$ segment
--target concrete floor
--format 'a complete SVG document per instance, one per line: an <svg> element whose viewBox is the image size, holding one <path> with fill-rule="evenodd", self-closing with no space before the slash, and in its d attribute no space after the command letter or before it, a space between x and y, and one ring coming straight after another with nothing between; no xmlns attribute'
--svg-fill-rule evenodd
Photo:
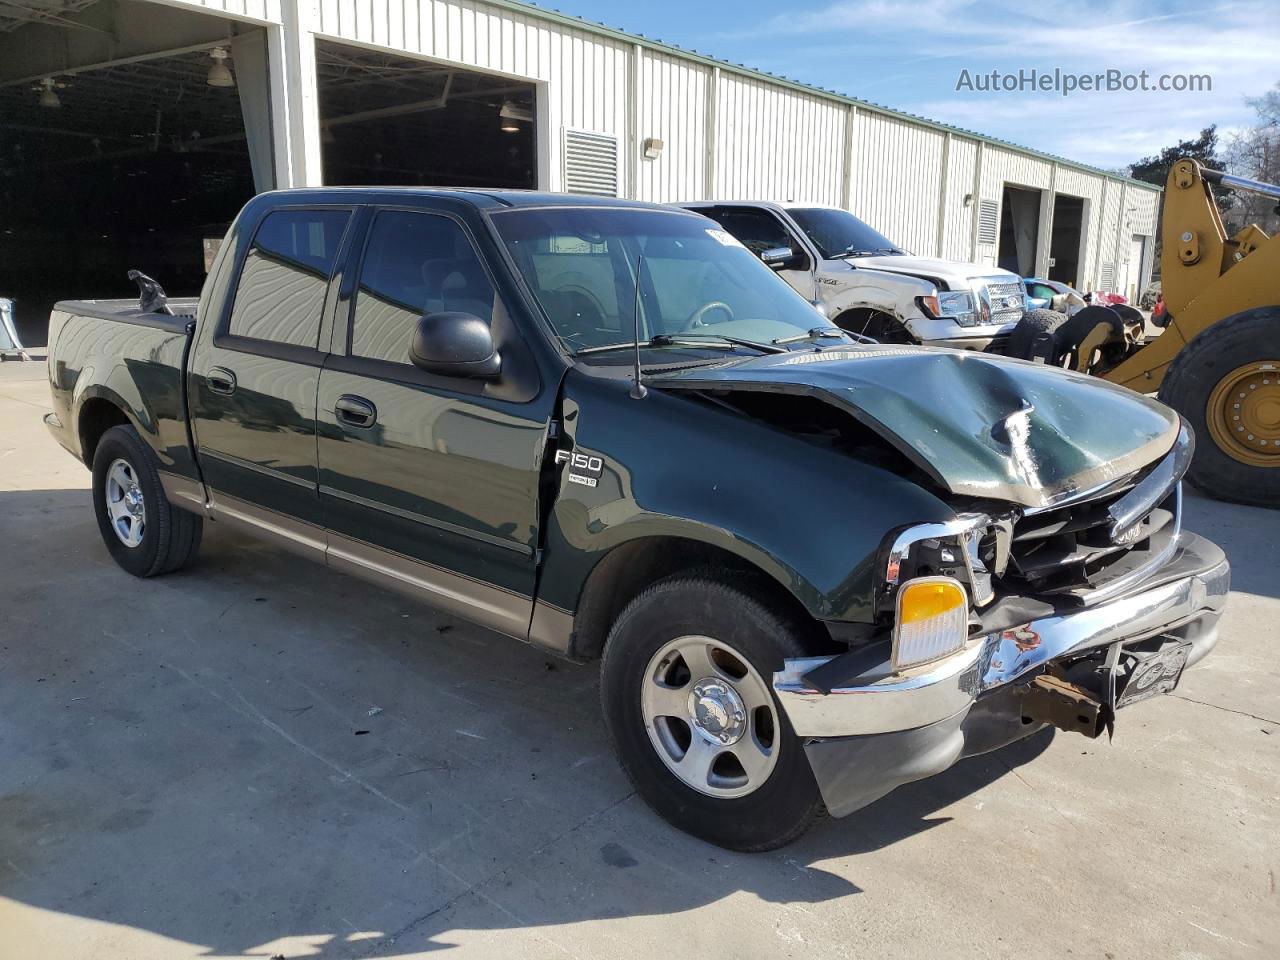
<svg viewBox="0 0 1280 960"><path fill-rule="evenodd" d="M1219 649L1170 696L1123 712L1114 743L1046 734L897 792L849 819L823 824L796 845L768 855L731 855L674 831L646 810L612 760L598 715L596 674L209 525L200 562L184 573L141 583L109 561L89 511L87 472L52 443L39 420L48 400L42 364L1 364L0 385L0 958L409 957L440 950L473 957L1012 957L1183 958L1280 956L1280 513L1189 499L1187 525L1224 545L1235 566L1235 590Z"/></svg>

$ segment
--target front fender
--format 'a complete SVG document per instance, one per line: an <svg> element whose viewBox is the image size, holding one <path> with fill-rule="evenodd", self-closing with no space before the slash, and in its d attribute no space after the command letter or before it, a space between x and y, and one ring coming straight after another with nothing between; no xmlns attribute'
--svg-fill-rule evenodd
<svg viewBox="0 0 1280 960"><path fill-rule="evenodd" d="M816 620L868 622L873 618L874 562L881 540L893 528L911 523L950 519L955 513L930 492L893 474L688 395L669 394L654 386L640 401L628 396L628 383L569 372L561 405L564 430L559 447L601 459L595 477L568 464L550 467L556 496L548 517L539 599L569 612L577 610L584 585L596 565L617 546L642 538L664 537L695 541L725 550L761 570L790 592Z"/></svg>

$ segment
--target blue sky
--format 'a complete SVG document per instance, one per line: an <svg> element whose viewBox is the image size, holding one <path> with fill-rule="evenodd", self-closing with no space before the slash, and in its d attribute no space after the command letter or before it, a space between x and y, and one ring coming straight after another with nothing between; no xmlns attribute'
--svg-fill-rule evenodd
<svg viewBox="0 0 1280 960"><path fill-rule="evenodd" d="M1079 0L1042 3L960 0L737 0L730 3L681 0L546 0L544 6L767 71L1109 169L1121 167L1216 122L1224 131L1250 124L1252 114L1242 98L1263 93L1280 80L1280 4L1274 0L1246 0L1204 6L1181 0L1132 0L1113 4ZM1086 75L1113 69L1153 74L1210 74L1211 92L1077 92L1067 97L1051 92L956 92L962 68L973 74L1036 68L1048 72L1056 68Z"/></svg>

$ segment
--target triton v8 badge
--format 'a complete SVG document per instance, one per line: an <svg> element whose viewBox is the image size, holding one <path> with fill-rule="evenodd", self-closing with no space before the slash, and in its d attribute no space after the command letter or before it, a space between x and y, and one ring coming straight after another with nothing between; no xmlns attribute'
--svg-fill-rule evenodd
<svg viewBox="0 0 1280 960"><path fill-rule="evenodd" d="M568 481L594 488L597 484L603 468L603 462L600 457L572 451L561 449L556 451L554 460L558 464L569 462Z"/></svg>

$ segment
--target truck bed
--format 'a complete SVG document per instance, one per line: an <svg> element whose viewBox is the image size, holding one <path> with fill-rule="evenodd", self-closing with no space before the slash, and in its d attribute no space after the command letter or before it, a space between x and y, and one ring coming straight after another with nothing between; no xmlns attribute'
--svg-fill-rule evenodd
<svg viewBox="0 0 1280 960"><path fill-rule="evenodd" d="M190 479L199 477L189 441L185 387L186 362L198 301L190 298L169 301L174 315L140 311L137 300L70 300L57 302L50 316L48 362L54 414L46 419L56 439L72 454L88 462L87 450L106 427L120 421L121 411L156 453L162 470Z"/></svg>

